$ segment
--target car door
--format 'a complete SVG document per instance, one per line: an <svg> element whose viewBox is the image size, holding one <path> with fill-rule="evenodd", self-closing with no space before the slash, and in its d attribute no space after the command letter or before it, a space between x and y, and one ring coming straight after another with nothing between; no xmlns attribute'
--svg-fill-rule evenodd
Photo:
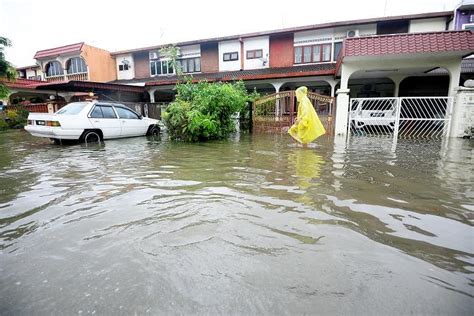
<svg viewBox="0 0 474 316"><path fill-rule="evenodd" d="M121 124L119 119L116 113L111 105L101 104L95 104L91 111L89 115L89 119L94 128L101 129L105 140L107 139L120 137L121 133Z"/></svg>
<svg viewBox="0 0 474 316"><path fill-rule="evenodd" d="M138 114L129 109L124 106L117 106L116 104L115 109L119 117L119 120L121 124L121 132L123 137L138 136L145 135L148 127L146 125Z"/></svg>

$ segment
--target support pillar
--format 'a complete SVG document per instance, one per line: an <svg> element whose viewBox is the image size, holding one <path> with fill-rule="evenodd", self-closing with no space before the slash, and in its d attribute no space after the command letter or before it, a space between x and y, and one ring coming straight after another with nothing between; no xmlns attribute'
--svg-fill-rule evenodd
<svg viewBox="0 0 474 316"><path fill-rule="evenodd" d="M346 135L347 131L348 116L349 106L349 95L350 89L338 89L336 93L337 93L337 97L336 102L337 105L336 110L335 135Z"/></svg>
<svg viewBox="0 0 474 316"><path fill-rule="evenodd" d="M464 108L464 103L461 96L456 97L458 90L460 80L461 72L461 64L462 60L461 59L455 60L443 66L448 70L450 75L450 79L448 92L448 96L454 98L454 102L452 104L452 113L450 125L450 129L448 132L448 137L456 137L461 135L459 131L462 124L462 119Z"/></svg>
<svg viewBox="0 0 474 316"><path fill-rule="evenodd" d="M392 76L388 78L391 79L393 81L394 85L394 97L399 97L399 90L401 81L407 77L404 76Z"/></svg>
<svg viewBox="0 0 474 316"><path fill-rule="evenodd" d="M348 82L350 77L357 69L352 68L347 66L348 65L343 64L341 70L341 76L340 89L337 90L336 110L335 125L335 135L346 135L347 131L348 118L349 110L349 95L350 89L348 89Z"/></svg>
<svg viewBox="0 0 474 316"><path fill-rule="evenodd" d="M324 80L330 85L331 89L331 97L335 97L335 88L339 81L340 80Z"/></svg>
<svg viewBox="0 0 474 316"><path fill-rule="evenodd" d="M150 98L150 102L153 103L155 103L155 95L154 95L156 90L153 89L151 90L146 91L148 92Z"/></svg>
<svg viewBox="0 0 474 316"><path fill-rule="evenodd" d="M277 118L279 117L281 112L280 99L277 99L275 105L275 115ZM274 88L276 93L279 93L281 86L285 83L283 82L274 82L270 83L272 84Z"/></svg>

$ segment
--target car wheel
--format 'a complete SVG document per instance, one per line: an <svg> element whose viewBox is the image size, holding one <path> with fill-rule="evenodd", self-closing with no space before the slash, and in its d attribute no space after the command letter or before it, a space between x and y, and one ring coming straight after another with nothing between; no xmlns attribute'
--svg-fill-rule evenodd
<svg viewBox="0 0 474 316"><path fill-rule="evenodd" d="M94 131L88 131L84 133L83 138L84 143L88 144L89 143L99 143L101 142L101 138L98 132Z"/></svg>
<svg viewBox="0 0 474 316"><path fill-rule="evenodd" d="M150 128L148 132L149 137L150 136L154 136L159 135L160 131L160 128L157 126L155 125L151 127Z"/></svg>

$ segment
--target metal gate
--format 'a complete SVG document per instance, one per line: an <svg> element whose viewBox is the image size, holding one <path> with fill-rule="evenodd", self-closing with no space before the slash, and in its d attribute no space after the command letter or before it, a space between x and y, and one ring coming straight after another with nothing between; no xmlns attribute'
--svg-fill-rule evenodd
<svg viewBox="0 0 474 316"><path fill-rule="evenodd" d="M348 127L348 136L355 136L389 137L398 138L441 138L445 136L449 133L451 119L453 98L449 97L401 97L399 98L355 98L351 99L349 112Z"/></svg>
<svg viewBox="0 0 474 316"><path fill-rule="evenodd" d="M283 133L287 131L290 126L294 123L297 115L297 104L295 91L286 91L265 96L255 101L252 108L252 129L254 132L275 133ZM308 97L311 101L316 111L328 134L332 134L334 129L333 123L333 119L335 111L335 103L333 97L321 95L315 93L309 92Z"/></svg>

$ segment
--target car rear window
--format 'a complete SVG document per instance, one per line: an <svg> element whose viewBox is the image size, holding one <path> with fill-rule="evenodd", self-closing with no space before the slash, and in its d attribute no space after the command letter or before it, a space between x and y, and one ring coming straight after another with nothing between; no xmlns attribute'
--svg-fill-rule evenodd
<svg viewBox="0 0 474 316"><path fill-rule="evenodd" d="M75 115L79 113L86 107L88 103L82 102L78 102L74 103L71 103L67 105L58 111L57 110L56 114L69 115Z"/></svg>

